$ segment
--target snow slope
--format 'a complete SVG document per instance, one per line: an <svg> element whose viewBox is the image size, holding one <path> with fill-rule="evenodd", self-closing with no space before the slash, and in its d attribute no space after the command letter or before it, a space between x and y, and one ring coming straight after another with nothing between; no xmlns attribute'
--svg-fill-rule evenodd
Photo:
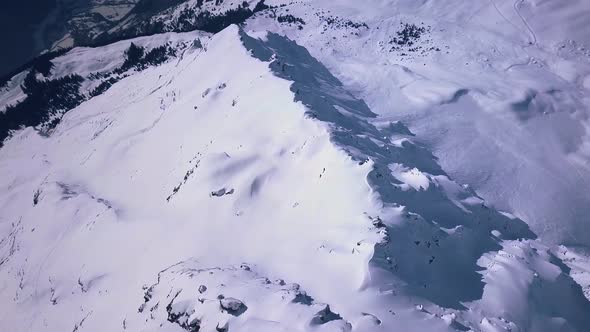
<svg viewBox="0 0 590 332"><path fill-rule="evenodd" d="M586 32L590 23L590 8L586 1L503 1L499 0L455 1L323 1L290 2L269 0L268 5L286 4L265 15L258 15L247 22L247 30L269 30L288 36L305 47L337 76L354 95L365 100L378 117L373 123L386 127L391 121L403 121L416 135L415 139L429 146L447 172L460 182L468 184L494 206L526 221L539 236L554 244L590 245L590 232L587 226L590 184L588 137L590 98L590 43ZM427 30L410 45L399 46L391 40L404 28L402 24L414 24ZM278 23L277 18L285 14L300 18L305 24Z"/></svg>
<svg viewBox="0 0 590 332"><path fill-rule="evenodd" d="M148 47L170 42L177 47L177 57L163 64L132 73L65 114L60 124L45 138L29 127L15 133L0 150L0 222L1 326L7 330L40 331L193 331L197 330L268 331L441 331L458 330L583 331L590 323L587 316L590 304L564 264L520 219L493 210L469 187L456 184L427 149L414 141L413 133L399 122L378 129L372 122L378 117L362 100L357 98L303 47L275 33L247 33L233 25L213 37L197 32L143 37L132 42ZM120 65L122 52L130 40L96 49L75 49L55 60L54 77L74 73L106 72ZM203 47L193 46L198 38Z"/></svg>

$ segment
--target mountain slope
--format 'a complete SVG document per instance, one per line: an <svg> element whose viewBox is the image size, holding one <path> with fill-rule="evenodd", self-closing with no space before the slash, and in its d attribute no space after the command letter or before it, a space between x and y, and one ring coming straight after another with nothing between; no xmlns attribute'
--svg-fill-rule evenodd
<svg viewBox="0 0 590 332"><path fill-rule="evenodd" d="M428 146L440 161L441 166L459 182L468 184L498 209L509 212L527 222L537 234L553 244L589 245L590 237L587 228L590 184L588 137L590 61L590 45L584 32L590 21L587 5L581 2L572 2L565 6L558 1L497 1L483 0L465 5L464 1L342 1L316 1L288 3L247 21L248 30L270 30L289 37L305 47L334 73L354 95L365 100L378 117L373 123L385 127L392 121L403 121L416 135L416 139ZM306 24L281 23L278 19L287 15L298 18ZM267 3L274 6L281 1Z"/></svg>
<svg viewBox="0 0 590 332"><path fill-rule="evenodd" d="M87 43L98 35L113 26L121 19L123 19L139 0L54 0L39 2L26 0L17 2L13 1L5 1L0 8L0 39L10 52L6 52L1 56L0 75L4 76L12 70L45 51L71 47L83 43Z"/></svg>
<svg viewBox="0 0 590 332"><path fill-rule="evenodd" d="M371 254L370 245L352 260L341 259L371 224L361 213L372 206L362 175L363 170L332 146L325 130L303 117L303 108L292 102L288 84L273 77L264 64L250 58L240 44L234 29L207 43L208 52L190 47L184 50L183 59L130 76L117 83L103 95L94 98L67 114L50 138L44 139L29 130L10 140L2 150L4 184L15 188L3 196L3 226L10 227L8 220L18 218L27 231L16 231L15 240L20 250L14 252L6 248L10 258L1 269L6 275L3 291L15 306L3 316L3 326L53 330L71 329L77 324L86 328L119 329L126 318L131 329L135 321L144 322L137 309L143 301L143 284L151 285L162 268L196 256L203 268L260 262L270 280L291 271L290 277L315 285L302 267L313 263L310 258L317 257L317 269L322 261L343 261L340 269L325 263L331 274L357 266L361 268ZM37 152L27 171L13 173L11 165L22 163L20 144L10 145L24 139ZM345 210L338 206L338 191L345 197L354 197L358 203ZM329 165L334 165L334 174L322 178L305 176ZM313 255L321 245L340 248L341 253ZM233 66L218 63L219 56L227 51L234 54ZM342 283L360 284L363 276L361 269L347 281ZM254 86L270 94L267 102L259 102L263 96L251 92ZM48 245L47 251L35 247L34 242ZM333 238L322 239L324 232L335 232ZM39 192L32 210L33 197L29 190ZM81 302L85 311L73 316ZM248 301L248 316L256 307ZM62 163L65 154L69 154L71 163ZM358 192L339 190L358 187ZM23 209L31 214L18 217ZM42 216L54 222L44 224ZM219 294L210 294L212 302ZM195 33L187 38L202 37Z"/></svg>
<svg viewBox="0 0 590 332"><path fill-rule="evenodd" d="M103 38L103 47L81 47L39 58L0 89L0 254L0 329L23 331L583 331L590 325L588 238L586 219L588 183L586 144L589 63L584 33L577 33L588 15L580 1L558 9L552 1L478 1L467 7L460 1L315 1L291 2L277 0L264 2L200 1L144 1ZM542 23L542 18L565 22L558 26ZM573 39L561 41L567 31ZM207 30L178 33L196 28Z"/></svg>

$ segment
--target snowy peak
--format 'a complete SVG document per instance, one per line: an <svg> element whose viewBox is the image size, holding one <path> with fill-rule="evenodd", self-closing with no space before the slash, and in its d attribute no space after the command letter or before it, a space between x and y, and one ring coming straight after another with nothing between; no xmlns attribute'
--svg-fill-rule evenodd
<svg viewBox="0 0 590 332"><path fill-rule="evenodd" d="M6 294L11 294L13 313L3 317L3 326L17 326L27 320L33 329L100 328L118 328L145 329L165 323L171 328L182 324L173 294L160 300L173 306L166 321L156 315L146 323L143 313L136 313L145 296L142 284L152 284L159 270L189 258L197 259L205 268L246 263L259 265L263 275L272 280L280 278L301 284L321 304L344 294L330 283L336 276L347 292L355 292L366 277L366 265L372 253L371 242L357 246L359 239L380 238L363 212L377 209L364 179L369 165L359 166L331 143L326 128L305 118L303 106L294 102L289 83L272 75L266 64L250 57L238 38L238 29L233 27L203 42L203 49L186 48L177 61L169 61L123 78L104 92L68 112L48 138L43 138L30 129L9 140L1 151L4 186L15 188L2 197L5 220L20 220L16 226L2 222L19 250L3 247L8 258L1 271L7 274ZM223 295L236 298L250 308L240 315L230 315L229 325L238 328L259 320L272 321L264 306L256 308L256 298L265 295L244 288L255 297L243 297L241 291ZM349 326L334 310L345 310L341 303L322 307L296 303L292 306L311 306L307 315L312 325ZM35 157L25 173L10 166L24 161L20 142L25 142ZM35 249L34 243L45 243L54 248L48 255ZM218 63L223 54L233 54L231 63ZM84 309L81 315L71 316L81 305ZM32 313L36 311L47 313L37 318ZM341 207L343 199L355 202ZM199 320L216 320L217 315ZM54 223L43 223L48 217Z"/></svg>

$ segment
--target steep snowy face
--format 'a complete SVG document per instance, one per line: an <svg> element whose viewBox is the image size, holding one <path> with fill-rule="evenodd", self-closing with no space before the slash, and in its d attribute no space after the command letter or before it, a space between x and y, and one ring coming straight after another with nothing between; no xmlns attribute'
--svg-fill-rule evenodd
<svg viewBox="0 0 590 332"><path fill-rule="evenodd" d="M185 47L177 59L123 78L104 93L89 100L66 114L48 138L29 128L18 133L0 150L2 167L2 294L3 302L2 325L10 330L148 330L165 324L163 328L171 330L199 326L205 331L228 323L232 328L276 329L278 323L290 329L294 320L303 328L317 325L328 329L351 324L332 310L349 310L346 299L350 299L367 279L367 264L373 252L373 244L382 237L366 215L376 215L379 207L365 179L371 163L360 165L331 143L325 126L305 118L303 105L294 102L289 83L274 76L265 64L249 56L234 27L211 39L192 33L204 43L202 48ZM56 60L56 68L81 61L95 62L90 58L119 53L120 44L85 54L74 52ZM202 283L208 290L200 295L174 281L182 276L196 291ZM223 276L212 279L209 270ZM192 278L201 272L204 279ZM177 287L172 295L169 286Z"/></svg>
<svg viewBox="0 0 590 332"><path fill-rule="evenodd" d="M244 43L259 58L272 60L271 67L276 75L293 81L291 89L295 94L295 99L304 103L314 119L330 124L332 141L362 163L370 159L374 164L368 176L369 183L384 204L379 216L372 217L373 224L386 235L378 244L370 264L371 278L369 285L380 290L377 298L384 299L390 308L398 306L399 296L413 298L420 311L441 316L451 328L512 329L552 330L559 329L583 330L587 323L584 312L590 308L579 286L567 274L569 269L557 260L550 248L534 240L535 236L524 222L510 215L492 210L471 190L452 181L428 151L408 140L414 135L400 123L391 123L384 129L378 129L370 123L375 116L362 101L352 97L335 77L303 48L275 34L268 34L263 45L244 35ZM550 294L561 294L557 303L543 302ZM518 270L517 277L506 277L505 271ZM555 320L545 315L549 311L563 318ZM520 305L519 310L510 312L517 298ZM486 252L500 251L497 257L489 258ZM381 308L371 312L387 316ZM529 270L520 268L527 265L535 267Z"/></svg>
<svg viewBox="0 0 590 332"><path fill-rule="evenodd" d="M247 21L247 28L253 30L271 30L295 40L321 61L358 97L362 97L379 117L373 123L386 127L391 121L403 121L416 135L415 140L426 144L438 158L442 167L459 182L469 184L491 204L526 221L538 235L551 242L586 245L590 242L590 234L587 227L590 184L589 152L587 141L590 93L590 42L586 33L590 20L590 10L584 1L572 1L565 5L560 1L474 1L466 5L464 1L316 1L299 2L269 1L269 5L285 4Z"/></svg>

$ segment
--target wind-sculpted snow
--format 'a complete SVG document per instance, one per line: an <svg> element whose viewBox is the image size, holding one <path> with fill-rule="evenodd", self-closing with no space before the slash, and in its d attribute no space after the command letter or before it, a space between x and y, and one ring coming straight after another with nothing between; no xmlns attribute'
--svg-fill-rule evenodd
<svg viewBox="0 0 590 332"><path fill-rule="evenodd" d="M295 94L295 99L307 106L311 117L330 124L332 141L345 150L356 160L362 163L369 159L373 164L373 169L368 175L369 184L379 195L384 205L383 215L373 216L374 223L387 230L384 240L377 245L372 261L376 283L389 283L398 278L400 283L387 286L394 292L420 297L446 308L465 309L465 303L483 298L486 281L480 277L486 266L481 266L480 257L489 252L498 251L507 243L517 240L530 247L529 241L535 239L535 235L522 220L508 216L488 207L478 195L467 187L453 183L436 162L436 158L423 148L410 142L411 132L397 124L397 130L379 130L366 120L374 115L363 102L346 93L340 82L302 47L283 37L269 32L262 40L256 40L242 33L242 40L254 55L265 61L271 61L269 65L277 76L293 81L291 89ZM590 322L582 312L590 309L590 305L584 298L579 285L572 291L570 286L575 283L567 273L559 271L560 281L549 276L543 281L557 292L568 294L566 303L532 307L544 315L550 306L550 313L569 318L568 322L576 329L583 330ZM433 184L409 189L387 166L401 164L418 172ZM536 297L546 297L545 292L532 283L529 290ZM401 218L388 218L387 213L389 209L403 212ZM402 136L407 139L400 145L393 144L392 139ZM530 323L517 322L519 327ZM527 318L537 314L526 313ZM506 305L513 299L506 299ZM531 295L523 294L524 299Z"/></svg>
<svg viewBox="0 0 590 332"><path fill-rule="evenodd" d="M299 2L277 0L268 4L285 4L271 10L268 15L258 15L247 21L246 29L253 31L269 30L288 37L304 47L321 62L356 96L365 100L377 117L370 122L380 127L402 120L416 135L415 141L424 144L438 159L439 164L456 180L470 185L489 205L510 213L525 221L538 236L553 244L584 245L590 244L590 232L587 226L590 184L588 137L590 62L590 44L586 32L590 19L589 6L582 0L571 1L565 4L558 0L523 0L509 1L487 0L412 1L402 0L374 1L336 1L314 0ZM288 14L305 21L306 25L294 26L276 23L276 17ZM333 23L344 19L364 24L361 28Z"/></svg>
<svg viewBox="0 0 590 332"><path fill-rule="evenodd" d="M476 194L452 182L437 164L435 158L427 151L408 140L400 146L393 145L391 140L397 133L379 129L369 124L366 118L375 116L362 101L355 99L344 91L340 82L335 78L303 48L288 40L275 34L268 34L264 43L255 41L244 34L242 38L255 55L266 61L272 60L270 66L278 76L293 81L291 89L295 94L295 101L301 101L309 109L308 113L311 117L330 124L332 140L360 163L370 160L375 164L368 176L369 183L380 196L385 207L394 209L404 207L405 216L399 221L382 220L387 226L388 241L380 246L374 260L379 266L393 271L403 279L411 289L411 293L425 297L442 306L463 307L459 303L480 298L484 285L478 272L481 268L475 263L483 253L500 249L500 239L535 238L522 220L509 218L487 207ZM433 182L432 187L407 189L402 187L403 182L396 178L387 166L397 164L417 169L424 177ZM502 234L499 240L491 234L491 230L499 230Z"/></svg>

